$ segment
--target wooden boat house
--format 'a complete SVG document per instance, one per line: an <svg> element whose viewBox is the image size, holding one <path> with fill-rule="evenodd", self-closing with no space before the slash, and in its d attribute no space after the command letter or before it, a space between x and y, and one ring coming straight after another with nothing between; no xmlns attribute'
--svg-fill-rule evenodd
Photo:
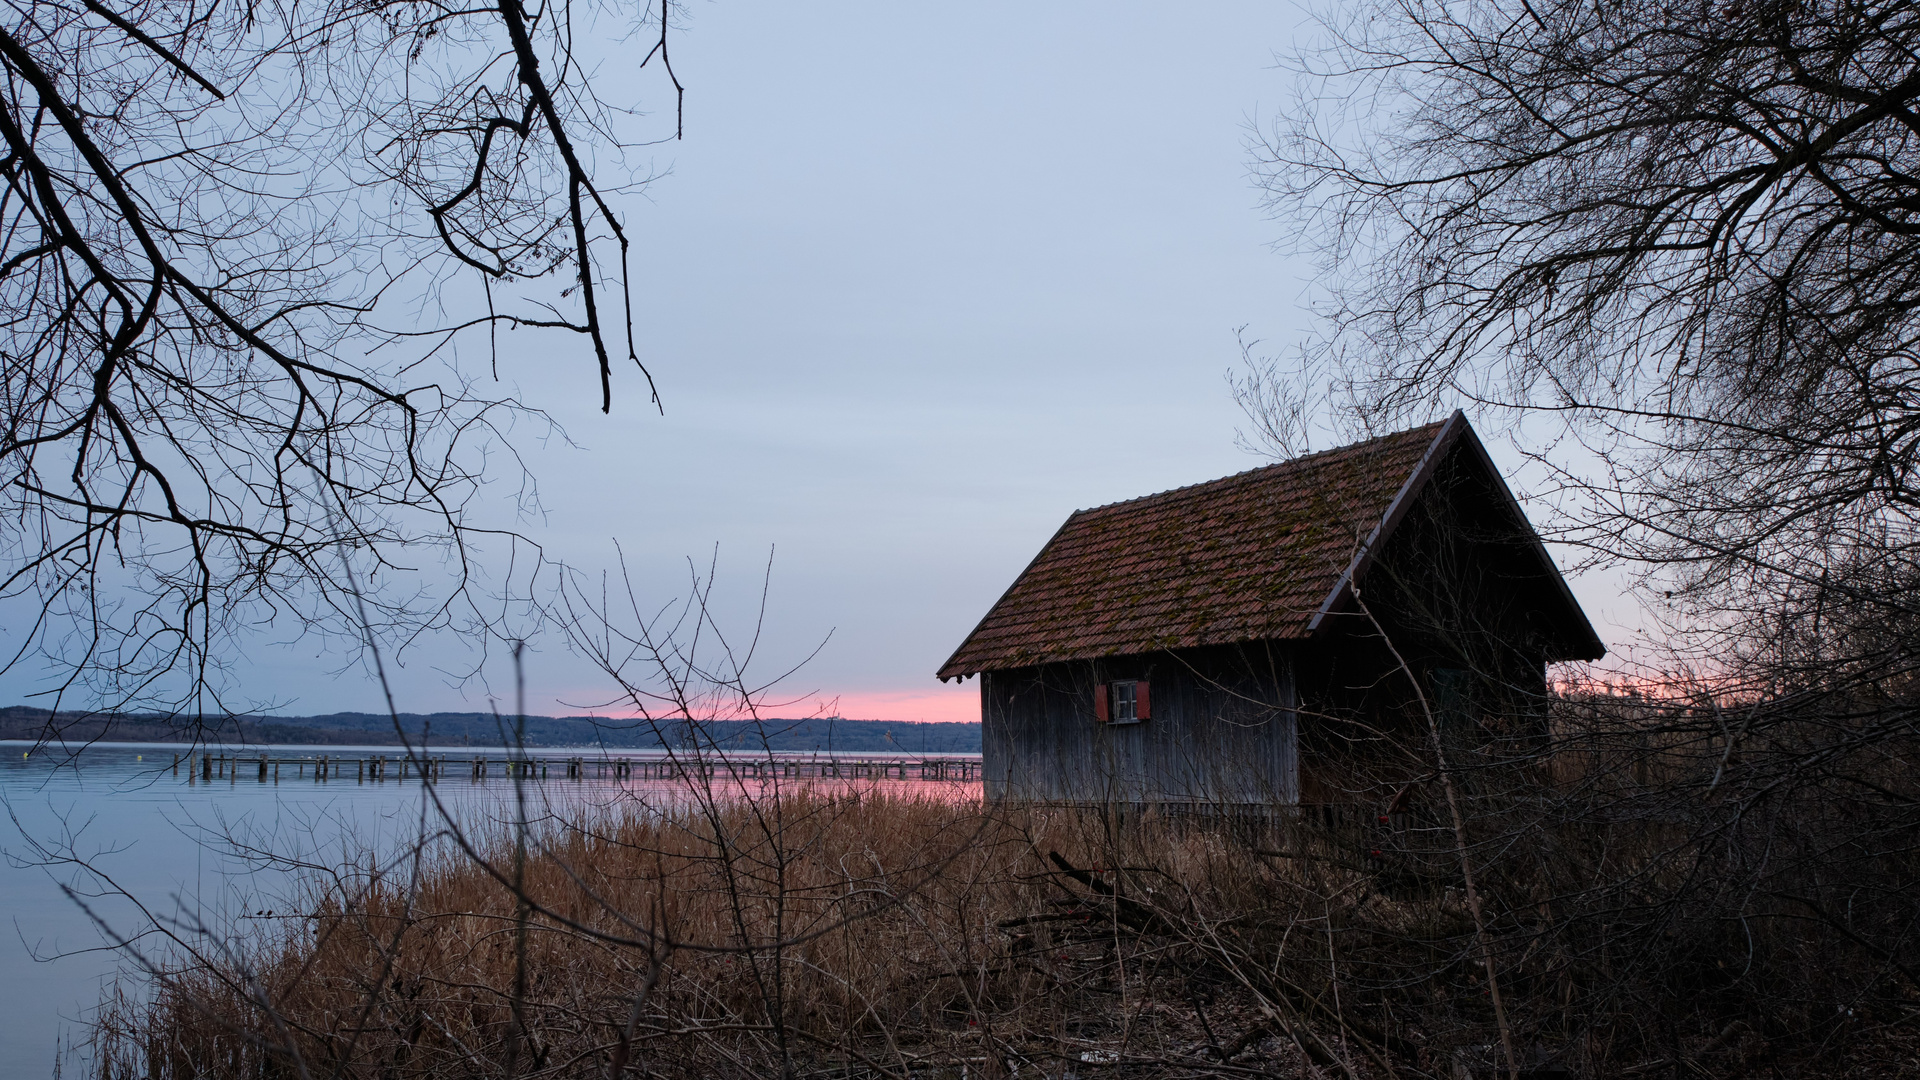
<svg viewBox="0 0 1920 1080"><path fill-rule="evenodd" d="M1409 764L1429 742L1428 710L1463 741L1518 737L1542 730L1548 662L1598 658L1606 652L1545 548L1461 412L1444 421L1197 485L1073 513L939 671L942 680L980 676L985 784L988 798L1098 803L1373 804L1413 776Z"/></svg>

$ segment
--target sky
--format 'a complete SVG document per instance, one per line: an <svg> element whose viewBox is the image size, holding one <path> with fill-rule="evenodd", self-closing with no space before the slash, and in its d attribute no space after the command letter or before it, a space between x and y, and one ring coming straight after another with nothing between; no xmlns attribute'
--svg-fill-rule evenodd
<svg viewBox="0 0 1920 1080"><path fill-rule="evenodd" d="M529 336L502 349L502 377L562 421L573 443L526 447L547 514L527 527L552 554L589 568L613 566L616 544L645 604L684 594L689 566L717 558L716 609L732 634L750 636L770 551L772 560L758 662L768 675L814 653L773 695L783 713L905 720L977 720L977 681L942 687L932 674L1070 512L1262 465L1235 443L1242 420L1225 378L1240 360L1237 331L1278 352L1306 331L1311 265L1275 252L1287 228L1263 215L1247 164L1249 131L1285 101L1289 82L1274 62L1306 24L1290 4L798 4L694 0L671 44L686 96L685 139L650 149L656 180L618 206L632 234L640 348L660 388L665 414L653 412L634 378L617 384L614 413L602 417L591 359ZM244 692L289 714L380 708L379 687L323 641L260 646L235 672ZM400 657L391 673L397 704L408 711L483 709L510 684L497 666L484 682L453 678L461 658L431 643ZM535 639L525 665L530 713L570 713L605 700L610 684L550 639ZM667 108L655 75L632 69L645 47L612 46L599 73L604 96Z"/></svg>
<svg viewBox="0 0 1920 1080"><path fill-rule="evenodd" d="M669 574L720 545L720 587L752 594L770 548L773 655L794 656L832 632L823 651L788 685L837 699L840 715L903 720L977 720L977 682L942 688L932 674L1070 511L1257 466L1233 441L1239 418L1224 377L1238 358L1235 328L1281 337L1299 331L1303 267L1272 253L1276 230L1258 211L1244 147L1249 122L1285 91L1272 54L1287 44L1299 15L1285 4L1205 5L1178 16L1150 5L764 5L696 4L674 57L688 89L687 138L657 159L672 170L630 214L649 285L641 319L666 416L581 417L567 427L602 463L586 471L543 471L554 524L592 558L593 520L608 509L630 564Z"/></svg>

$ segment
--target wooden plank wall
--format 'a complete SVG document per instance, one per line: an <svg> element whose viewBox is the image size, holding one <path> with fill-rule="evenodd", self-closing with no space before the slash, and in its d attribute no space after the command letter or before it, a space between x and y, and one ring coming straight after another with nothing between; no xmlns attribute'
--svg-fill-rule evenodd
<svg viewBox="0 0 1920 1080"><path fill-rule="evenodd" d="M986 798L1107 804L1212 803L1227 805L1295 804L1299 793L1293 654L1281 643L1257 643L1248 646L1059 664L982 674L983 774ZM1101 724L1094 719L1093 688L1099 681L1146 678L1151 688L1151 719L1132 724Z"/></svg>

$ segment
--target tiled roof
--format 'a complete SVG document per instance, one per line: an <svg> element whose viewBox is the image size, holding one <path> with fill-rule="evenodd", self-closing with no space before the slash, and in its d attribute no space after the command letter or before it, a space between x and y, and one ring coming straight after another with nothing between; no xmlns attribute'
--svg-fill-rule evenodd
<svg viewBox="0 0 1920 1080"><path fill-rule="evenodd" d="M1043 663L1253 640L1305 638L1313 618L1445 429L1465 421L1455 419L1183 488L1074 513L938 673L941 678Z"/></svg>

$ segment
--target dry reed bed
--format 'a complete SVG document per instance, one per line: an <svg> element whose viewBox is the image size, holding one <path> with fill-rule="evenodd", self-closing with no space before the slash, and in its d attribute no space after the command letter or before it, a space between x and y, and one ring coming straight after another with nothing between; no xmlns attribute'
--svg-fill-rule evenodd
<svg viewBox="0 0 1920 1080"><path fill-rule="evenodd" d="M168 970L148 1005L114 1009L102 1023L103 1075L188 1076L327 1075L372 1076L608 1075L616 1059L628 1075L995 1075L1023 1065L1037 1076L1116 1058L1205 1065L1231 1055L1242 1070L1297 1059L1250 987L1195 963L1210 937L1233 943L1264 935L1272 870L1215 830L1066 810L986 814L976 803L875 791L827 794L799 790L762 800L724 799L671 814L633 813L587 827L537 829L517 881L511 834L481 843L485 864L445 853L329 889L294 933Z"/></svg>
<svg viewBox="0 0 1920 1080"><path fill-rule="evenodd" d="M1499 1036L1448 832L1420 819L1379 827L1372 817L1340 825L1177 819L1058 808L997 808L881 788L785 791L768 798L715 797L668 813L636 812L532 828L522 861L511 830L486 837L465 855L440 846L366 877L332 881L290 933L176 963L142 1005L122 1000L99 1025L103 1077L880 1076L1454 1076L1457 1064L1486 1064ZM1507 809L1474 818L1495 841L1476 847L1513 1040L1528 1061L1585 1075L1738 1075L1749 1067L1793 1071L1795 1049L1833 1030L1829 997L1762 1015L1739 990L1723 954L1738 938L1761 950L1754 981L1851 977L1798 923L1742 925L1672 902L1699 873L1698 858L1672 830ZM1878 1075L1911 1044L1898 1023L1879 1023L1862 1075Z"/></svg>

